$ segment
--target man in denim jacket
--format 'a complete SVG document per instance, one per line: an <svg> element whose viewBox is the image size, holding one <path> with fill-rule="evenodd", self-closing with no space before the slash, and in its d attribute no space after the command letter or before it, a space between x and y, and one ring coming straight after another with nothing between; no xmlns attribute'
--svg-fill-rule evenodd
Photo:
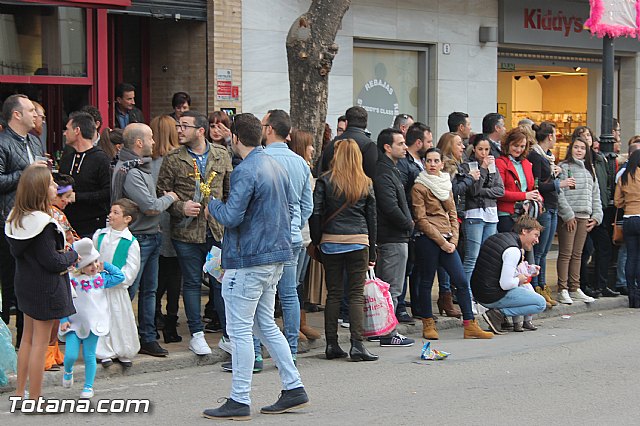
<svg viewBox="0 0 640 426"><path fill-rule="evenodd" d="M232 369L232 387L229 399L219 408L205 410L203 415L209 419L250 419L250 394L254 356L252 332L265 344L279 369L283 390L276 404L260 409L264 414L279 414L304 406L308 401L298 370L294 364L288 343L274 322L274 313L276 286L283 273L284 263L292 259L291 214L289 201L290 185L288 175L273 157L266 154L260 144L262 137L262 123L252 114L237 115L232 126L232 150L244 159L231 173L231 191L226 203L213 198L208 205L208 213L225 227L222 251L222 266L225 270L222 292L224 298L228 332L233 346Z"/></svg>

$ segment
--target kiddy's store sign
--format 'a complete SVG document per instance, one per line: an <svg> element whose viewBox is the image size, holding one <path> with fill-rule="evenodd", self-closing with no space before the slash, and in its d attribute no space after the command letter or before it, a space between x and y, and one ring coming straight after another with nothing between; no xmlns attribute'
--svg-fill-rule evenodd
<svg viewBox="0 0 640 426"><path fill-rule="evenodd" d="M565 48L578 48L602 50L602 40L594 36L584 27L584 22L588 19L590 8L588 1L518 0L500 0L499 31L500 36L499 41L504 44L513 44L560 47ZM640 41L632 39L620 38L615 41L615 50L636 52L640 51Z"/></svg>

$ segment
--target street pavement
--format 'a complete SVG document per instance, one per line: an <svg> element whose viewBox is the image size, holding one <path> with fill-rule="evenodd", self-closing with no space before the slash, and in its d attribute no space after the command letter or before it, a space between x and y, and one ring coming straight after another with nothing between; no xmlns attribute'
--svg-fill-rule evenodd
<svg viewBox="0 0 640 426"><path fill-rule="evenodd" d="M265 371L254 376L252 392L252 413L255 424L394 425L438 424L519 425L594 425L599 424L636 425L640 423L640 371L638 367L640 311L622 308L543 318L536 321L540 328L534 332L512 333L489 340L463 340L460 326L442 329L440 341L432 341L432 347L452 353L447 360L436 362L420 361L421 339L410 348L382 348L367 342L369 349L380 355L380 361L354 363L347 360L325 361L322 347L298 356L298 365L311 401L309 406L295 413L272 416L260 414L259 407L275 402L280 391L277 371L272 360L265 360ZM211 424L211 420L201 418L202 409L219 406L218 398L228 396L232 376L213 364L145 374L108 376L96 381L94 401L106 398L149 398L152 402L152 413L146 414L67 414L39 417L8 413L8 393L0 394L0 425L31 425L44 420L50 425L179 424ZM83 379L80 373L72 390L48 386L45 391L48 398L78 397Z"/></svg>

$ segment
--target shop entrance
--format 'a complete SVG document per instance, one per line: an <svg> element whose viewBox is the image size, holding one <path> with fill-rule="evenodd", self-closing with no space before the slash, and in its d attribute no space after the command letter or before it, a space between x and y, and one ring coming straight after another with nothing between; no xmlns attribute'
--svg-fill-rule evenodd
<svg viewBox="0 0 640 426"><path fill-rule="evenodd" d="M500 69L498 75L498 111L505 115L505 122L512 127L517 126L519 121L526 118L530 119L537 123L548 121L555 123L557 131L556 158L563 159L573 131L580 126L586 126L588 122L589 69L580 67L566 67L522 64L516 66L516 70Z"/></svg>

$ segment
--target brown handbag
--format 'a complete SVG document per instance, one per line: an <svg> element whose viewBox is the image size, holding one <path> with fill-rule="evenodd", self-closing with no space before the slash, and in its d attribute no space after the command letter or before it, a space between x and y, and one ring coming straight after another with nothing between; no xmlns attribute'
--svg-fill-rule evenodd
<svg viewBox="0 0 640 426"><path fill-rule="evenodd" d="M310 258L320 263L322 263L321 251L320 251L319 247L312 243L310 243L306 249L308 254ZM322 229L340 213L346 208L348 203L345 200L345 203L322 223Z"/></svg>
<svg viewBox="0 0 640 426"><path fill-rule="evenodd" d="M618 219L618 214L620 209L616 209L616 213L615 218L613 224L613 230L612 241L614 245L619 246L624 245L623 226L623 221Z"/></svg>

